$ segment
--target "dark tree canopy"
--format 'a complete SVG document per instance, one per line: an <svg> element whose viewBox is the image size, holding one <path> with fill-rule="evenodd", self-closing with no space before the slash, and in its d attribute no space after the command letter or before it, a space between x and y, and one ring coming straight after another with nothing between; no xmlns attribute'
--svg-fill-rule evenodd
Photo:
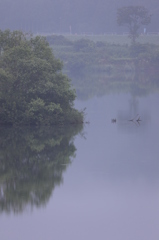
<svg viewBox="0 0 159 240"><path fill-rule="evenodd" d="M62 67L62 63L55 58L49 45L45 38L38 36L34 38L25 34L20 31L12 31L7 30L3 32L0 30L0 124L9 124L44 125L57 124L67 122L73 122L82 121L83 115L73 108L73 104L75 99L75 91L71 88L70 81L67 76L63 75L61 71Z"/></svg>
<svg viewBox="0 0 159 240"><path fill-rule="evenodd" d="M123 7L118 9L117 12L117 22L119 26L125 26L128 28L129 32L129 36L133 44L135 41L138 36L138 32L139 28L143 25L144 26L148 25L151 21L151 16L146 8L142 6L126 6L128 7Z"/></svg>

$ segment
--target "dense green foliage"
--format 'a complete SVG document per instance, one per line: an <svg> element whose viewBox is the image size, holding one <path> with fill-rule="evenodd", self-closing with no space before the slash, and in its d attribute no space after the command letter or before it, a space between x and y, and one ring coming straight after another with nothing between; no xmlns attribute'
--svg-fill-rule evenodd
<svg viewBox="0 0 159 240"><path fill-rule="evenodd" d="M139 35L138 31L142 25L144 26L148 25L151 21L151 16L146 8L142 6L126 6L128 7L123 7L118 9L117 14L117 22L119 25L120 26L125 26L128 28L129 32L129 36L132 42L132 44L134 44L136 39Z"/></svg>
<svg viewBox="0 0 159 240"><path fill-rule="evenodd" d="M67 76L63 75L61 71L62 69L62 63L55 58L49 45L43 37L38 36L33 38L18 31L11 32L7 29L5 32L0 31L0 124L15 124L38 125L42 124L46 125L55 124L61 124L65 122L82 122L83 115L73 108L73 103L75 99L75 91L71 89L70 81Z"/></svg>

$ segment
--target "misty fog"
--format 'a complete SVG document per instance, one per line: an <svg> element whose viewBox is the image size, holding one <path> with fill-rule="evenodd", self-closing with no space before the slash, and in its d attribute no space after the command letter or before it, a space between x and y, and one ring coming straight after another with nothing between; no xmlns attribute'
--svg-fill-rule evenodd
<svg viewBox="0 0 159 240"><path fill-rule="evenodd" d="M0 240L159 240L159 95L159 0L0 0ZM118 19L117 14L118 8L120 14Z"/></svg>
<svg viewBox="0 0 159 240"><path fill-rule="evenodd" d="M159 30L158 21L159 23L159 4L158 0L90 0L80 0L82 1L74 0L22 0L24 1L18 0L13 1L11 0L0 0L0 29L4 30L4 29L8 28L12 30L16 29L26 31L30 31L34 33L69 33L71 27L71 32L79 34L86 33L93 34L116 33L121 33L125 31L125 29L121 29L117 27L116 20L116 16L117 8L129 5L142 5L148 8L153 17L151 23L148 27L148 32L158 32Z"/></svg>

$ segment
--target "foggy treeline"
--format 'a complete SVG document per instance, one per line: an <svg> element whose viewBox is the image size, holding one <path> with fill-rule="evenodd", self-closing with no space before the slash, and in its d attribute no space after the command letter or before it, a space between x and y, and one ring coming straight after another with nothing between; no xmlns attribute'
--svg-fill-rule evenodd
<svg viewBox="0 0 159 240"><path fill-rule="evenodd" d="M116 19L116 10L120 7L131 5L140 5L144 6L149 10L152 15L152 19L151 23L148 27L147 31L152 32L159 32L159 4L158 0L79 0L13 0L0 0L0 29L4 30L8 28L12 30L16 29L26 31L30 31L34 33L40 33L44 32L49 33L75 33L79 34L83 33L96 34L113 33L118 33L126 31L126 29L120 28L117 26Z"/></svg>

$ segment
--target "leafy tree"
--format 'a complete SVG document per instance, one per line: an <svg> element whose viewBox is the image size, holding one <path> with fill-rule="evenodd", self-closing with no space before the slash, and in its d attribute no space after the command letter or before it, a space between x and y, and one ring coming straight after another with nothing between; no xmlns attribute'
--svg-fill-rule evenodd
<svg viewBox="0 0 159 240"><path fill-rule="evenodd" d="M136 39L138 36L138 31L142 24L144 26L149 24L151 20L151 16L146 8L142 6L126 6L128 7L123 7L118 9L117 12L117 22L119 26L125 26L128 28L129 32L129 36L132 42L132 44L134 44Z"/></svg>
<svg viewBox="0 0 159 240"><path fill-rule="evenodd" d="M7 124L15 125L20 124L33 125L47 125L68 122L82 122L83 118L82 114L72 107L75 99L75 92L71 87L70 81L67 76L62 74L62 63L55 58L49 45L45 38L38 36L34 38L26 35L20 31L12 31L7 30L3 32L0 30L0 107L0 124Z"/></svg>

